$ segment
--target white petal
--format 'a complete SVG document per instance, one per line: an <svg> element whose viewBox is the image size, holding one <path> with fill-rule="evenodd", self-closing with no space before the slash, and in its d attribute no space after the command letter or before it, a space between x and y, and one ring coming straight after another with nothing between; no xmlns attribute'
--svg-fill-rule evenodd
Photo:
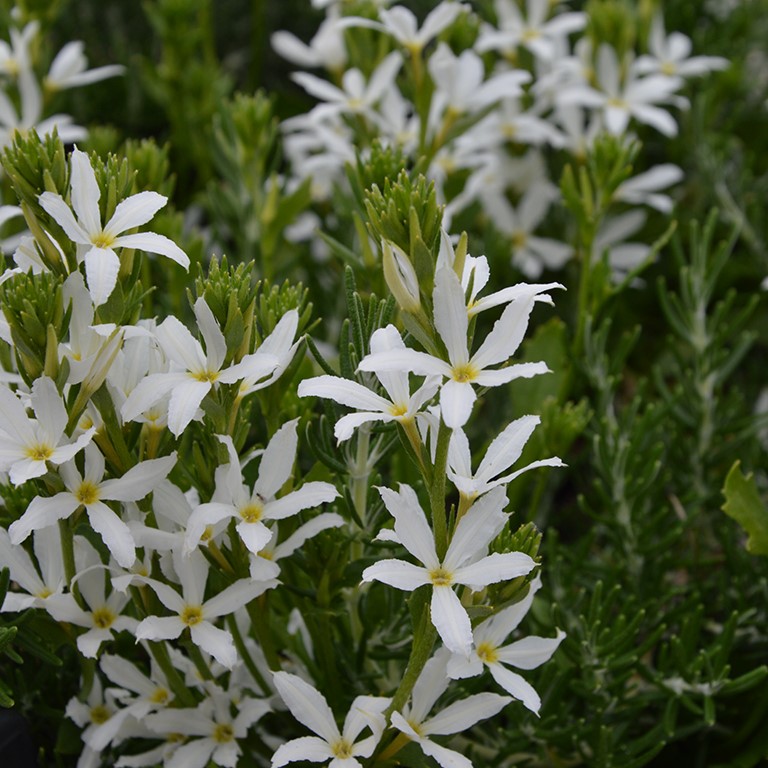
<svg viewBox="0 0 768 768"><path fill-rule="evenodd" d="M136 630L136 636L137 640L145 639L150 640L161 640L174 639L180 636L185 626L178 617L164 617L150 616L141 621Z"/></svg>
<svg viewBox="0 0 768 768"><path fill-rule="evenodd" d="M294 419L282 425L272 437L263 454L261 460L258 479L254 486L254 491L260 494L265 499L271 499L284 484L291 475L298 442L297 429L297 420Z"/></svg>
<svg viewBox="0 0 768 768"><path fill-rule="evenodd" d="M426 569L404 561L395 559L384 559L365 569L362 574L362 582L376 580L405 591L412 591L423 585L430 583L429 575Z"/></svg>
<svg viewBox="0 0 768 768"><path fill-rule="evenodd" d="M467 585L475 591L490 584L513 579L528 573L536 566L535 562L526 554L519 552L511 552L507 553L494 553L473 564L462 567L454 571L454 579L458 583Z"/></svg>
<svg viewBox="0 0 768 768"><path fill-rule="evenodd" d="M529 636L511 644L497 651L499 661L523 669L534 669L549 660L565 637L565 633L559 630L556 638L545 638L537 636Z"/></svg>
<svg viewBox="0 0 768 768"><path fill-rule="evenodd" d="M265 592L269 586L263 582L256 583L246 579L241 579L232 584L217 595L206 602L203 607L204 615L208 618L214 618L233 613L237 610Z"/></svg>
<svg viewBox="0 0 768 768"><path fill-rule="evenodd" d="M155 488L160 481L166 478L176 462L177 457L175 453L168 456L141 462L130 469L120 478L105 481L100 485L99 494L101 498L120 501L136 501L142 499Z"/></svg>
<svg viewBox="0 0 768 768"><path fill-rule="evenodd" d="M88 233L76 221L72 211L60 195L50 192L44 192L38 199L41 206L59 225L70 240L81 245L90 245L91 241Z"/></svg>
<svg viewBox="0 0 768 768"><path fill-rule="evenodd" d="M150 253L166 256L188 270L190 263L189 258L180 247L168 238L162 235L150 232L119 236L113 243L114 247L121 247L138 249Z"/></svg>
<svg viewBox="0 0 768 768"><path fill-rule="evenodd" d="M228 631L219 629L207 621L203 621L190 628L191 639L200 648L210 654L220 663L229 669L233 667L239 658L231 635Z"/></svg>
<svg viewBox="0 0 768 768"><path fill-rule="evenodd" d="M436 328L447 350L452 366L462 365L468 362L469 357L467 345L468 319L463 290L458 277L452 269L441 268L435 276L435 286L433 294L434 304L434 320Z"/></svg>
<svg viewBox="0 0 768 768"><path fill-rule="evenodd" d="M277 500L267 504L265 508L265 516L274 519L282 519L295 514L302 510L312 508L331 501L340 495L334 486L329 483L318 481L313 481Z"/></svg>
<svg viewBox="0 0 768 768"><path fill-rule="evenodd" d="M115 288L120 268L120 259L112 248L103 248L92 246L84 256L86 276L89 291L96 307L105 303Z"/></svg>
<svg viewBox="0 0 768 768"><path fill-rule="evenodd" d="M63 492L49 498L36 496L29 505L22 517L12 523L8 530L11 542L15 545L22 543L32 531L42 529L55 524L59 520L67 518L80 506L80 502L70 493Z"/></svg>
<svg viewBox="0 0 768 768"><path fill-rule="evenodd" d="M194 310L198 326L205 342L207 367L211 371L219 371L225 358L227 349L224 336L208 304L202 296L195 301Z"/></svg>
<svg viewBox="0 0 768 768"><path fill-rule="evenodd" d="M401 484L398 493L383 487L378 489L386 507L395 520L395 530L397 538L408 551L428 568L438 568L439 562L435 548L434 537L414 490L406 484Z"/></svg>
<svg viewBox="0 0 768 768"><path fill-rule="evenodd" d="M317 737L301 737L281 745L272 756L271 768L278 768L292 762L303 760L311 762L324 762L334 756L327 742Z"/></svg>
<svg viewBox="0 0 768 768"><path fill-rule="evenodd" d="M92 238L101 232L101 224L99 207L100 191L94 172L87 154L75 148L70 156L71 168L71 198L72 206L78 217L80 223Z"/></svg>
<svg viewBox="0 0 768 768"><path fill-rule="evenodd" d="M385 411L390 407L391 403L362 385L356 382L336 376L325 375L302 381L299 385L298 390L299 397L306 397L310 396L326 398L347 406L368 411Z"/></svg>
<svg viewBox="0 0 768 768"><path fill-rule="evenodd" d="M31 400L38 422L39 429L46 441L53 445L58 443L65 429L68 419L67 412L61 397L53 381L47 377L41 377L35 381L32 387Z"/></svg>
<svg viewBox="0 0 768 768"><path fill-rule="evenodd" d="M297 720L324 739L329 744L339 740L341 736L333 715L325 699L319 691L296 675L281 671L273 674L273 681L284 702Z"/></svg>
<svg viewBox="0 0 768 768"><path fill-rule="evenodd" d="M181 383L173 390L169 404L168 413L168 427L177 438L193 419L203 399L211 389L211 383L207 381L198 381L191 378Z"/></svg>
<svg viewBox="0 0 768 768"><path fill-rule="evenodd" d="M154 191L142 191L123 200L117 205L111 218L104 228L104 232L116 237L127 230L140 226L150 221L158 211L166 205L167 198Z"/></svg>
<svg viewBox="0 0 768 768"><path fill-rule="evenodd" d="M130 568L136 560L135 544L130 530L124 521L111 509L101 502L98 501L87 506L88 515L91 526L102 538L104 542L121 567Z"/></svg>
<svg viewBox="0 0 768 768"><path fill-rule="evenodd" d="M509 697L491 693L480 693L461 700L454 703L423 724L423 731L428 734L447 735L461 732L470 728L478 722L498 714L511 700Z"/></svg>
<svg viewBox="0 0 768 768"><path fill-rule="evenodd" d="M476 399L476 394L471 384L450 379L440 388L440 401L441 415L446 425L452 429L462 428L467 422L471 414L473 405Z"/></svg>
<svg viewBox="0 0 768 768"><path fill-rule="evenodd" d="M489 670L494 679L499 685L516 699L520 701L531 711L538 714L541 704L541 700L534 688L521 676L504 667L498 663L488 664Z"/></svg>
<svg viewBox="0 0 768 768"><path fill-rule="evenodd" d="M431 620L446 647L453 652L467 657L470 653L473 639L470 621L467 613L451 586L434 586L431 604Z"/></svg>

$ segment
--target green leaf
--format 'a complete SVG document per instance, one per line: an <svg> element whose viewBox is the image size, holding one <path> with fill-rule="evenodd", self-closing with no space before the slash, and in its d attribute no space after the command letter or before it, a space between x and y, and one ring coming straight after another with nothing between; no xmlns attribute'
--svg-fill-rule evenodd
<svg viewBox="0 0 768 768"><path fill-rule="evenodd" d="M753 554L768 555L768 510L760 498L754 478L752 474L744 476L740 470L740 463L738 460L732 467L726 479L723 491L726 500L722 507L723 511L738 522L747 533L749 537L746 545L747 551Z"/></svg>

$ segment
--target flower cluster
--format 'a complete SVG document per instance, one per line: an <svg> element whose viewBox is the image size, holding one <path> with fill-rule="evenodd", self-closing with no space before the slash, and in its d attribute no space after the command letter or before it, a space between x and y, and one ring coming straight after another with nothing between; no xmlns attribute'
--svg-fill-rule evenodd
<svg viewBox="0 0 768 768"><path fill-rule="evenodd" d="M320 102L307 113L283 122L286 149L296 180L311 178L314 197L323 201L345 180L344 166L373 138L400 151L434 181L449 224L452 218L471 225L473 216L485 216L508 241L514 265L529 279L563 267L574 254L567 242L536 234L559 195L548 171L548 159L582 161L602 132L630 141L636 129L647 128L672 137L678 130L674 112L688 105L681 93L687 79L727 67L725 58L691 55L691 40L679 33L666 34L661 11L657 12L648 35L648 49L640 55L602 34L597 22L586 35L587 13L564 10L547 0L495 0L493 19L485 18L465 3L445 0L434 7L420 26L414 13L403 5L379 9L375 20L347 14L343 2L325 3L327 16L308 45L286 31L273 35L273 46L285 58L299 67L324 68L335 84L308 71L293 74L294 81ZM622 275L642 263L651 249L630 241L647 220L641 205L668 213L673 203L664 191L682 179L680 167L662 163L627 180L615 194L613 204L631 203L635 208L604 220L594 250L598 257L607 249L612 269ZM350 29L374 30L370 49L351 44ZM453 33L475 41L457 53L446 41ZM391 51L379 60L365 58L369 50ZM628 18L619 20L629 28L636 22Z"/></svg>

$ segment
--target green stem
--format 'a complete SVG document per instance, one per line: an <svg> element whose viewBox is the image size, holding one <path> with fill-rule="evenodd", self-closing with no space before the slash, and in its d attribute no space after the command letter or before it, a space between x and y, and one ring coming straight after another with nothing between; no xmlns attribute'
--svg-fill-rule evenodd
<svg viewBox="0 0 768 768"><path fill-rule="evenodd" d="M203 657L198 646L188 637L183 643L189 656L190 657L199 673L204 680L213 680L214 678L209 666Z"/></svg>
<svg viewBox="0 0 768 768"><path fill-rule="evenodd" d="M76 568L74 555L73 532L67 519L61 519L59 523L63 565L67 586L71 588L72 582L76 574Z"/></svg>
<svg viewBox="0 0 768 768"><path fill-rule="evenodd" d="M437 632L430 619L430 603L427 596L432 594L424 589L424 594L418 598L423 601L419 618L415 627L414 639L409 660L404 674L387 711L387 716L396 711L401 711L407 702L420 675L426 663L429 659L437 636Z"/></svg>
<svg viewBox="0 0 768 768"><path fill-rule="evenodd" d="M438 433L435 459L433 468L432 483L430 487L430 507L437 555L442 562L448 547L448 535L445 503L446 485L446 472L448 449L452 430L441 420Z"/></svg>
<svg viewBox="0 0 768 768"><path fill-rule="evenodd" d="M271 631L269 624L269 611L266 595L263 595L255 601L251 601L246 607L257 639L261 647L268 665L271 670L276 671L281 669L281 665L280 660L276 652Z"/></svg>
<svg viewBox="0 0 768 768"><path fill-rule="evenodd" d="M151 642L148 644L151 653L163 672L177 700L186 707L195 707L197 703L196 699L171 661L167 648L164 642Z"/></svg>
<svg viewBox="0 0 768 768"><path fill-rule="evenodd" d="M249 672L267 697L273 693L263 676L256 665L246 645L234 615L232 614L227 617L227 620L235 645Z"/></svg>

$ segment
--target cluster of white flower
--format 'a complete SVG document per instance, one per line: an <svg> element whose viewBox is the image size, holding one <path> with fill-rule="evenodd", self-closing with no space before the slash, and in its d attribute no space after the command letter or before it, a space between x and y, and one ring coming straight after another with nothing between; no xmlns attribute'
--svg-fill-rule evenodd
<svg viewBox="0 0 768 768"><path fill-rule="evenodd" d="M431 738L457 733L498 712L515 697L536 712L541 702L529 683L504 665L530 670L550 657L562 638L532 638L503 645L529 608L539 581L533 582L525 598L472 628L466 605L484 605L486 587L530 574L537 563L524 552L488 552L489 545L507 525L505 484L532 467L562 465L558 458L544 459L510 473L539 419L530 415L512 422L493 442L475 473L464 429L476 404L476 387L494 387L548 371L545 363L506 364L520 347L532 309L560 284L519 285L482 296L491 274L485 257L457 256L446 231L434 274L433 325L444 354L409 348L393 324L374 331L358 372L362 383L326 375L301 381L298 395L331 398L355 410L335 424L339 443L376 421L396 421L413 443L456 488L461 498L455 522L448 524L443 497L430 525L412 486L378 490L395 523L376 538L411 554L418 563L385 558L363 570L359 591L375 580L406 591L431 587L427 638L441 637L444 646L422 670L418 685L397 706L384 687L355 699L342 731L299 656L290 658L291 674L268 664L252 635L258 599L281 586L281 563L320 532L351 525L335 511L319 512L296 524L295 516L334 501L340 492L321 479L301 483L294 470L298 445L297 418L281 424L263 449L243 458L230 434L216 435L227 458L216 467L213 493L203 502L198 486L171 482L184 432L203 418L202 402L228 386L234 416L241 401L276 382L296 356L299 315L288 309L253 351L230 363L225 335L204 297L194 303L196 334L174 317L119 326L97 321L118 283L122 248L160 253L186 268L189 259L172 241L152 233L122 234L147 222L166 202L160 194L142 191L119 202L106 226L101 224L98 181L88 155L74 148L70 157L70 202L50 191L39 194L39 204L71 242L73 271L62 281L70 332L57 343L55 376L38 375L27 390L19 370L4 370L0 393L0 469L12 486L32 489L26 510L0 534L0 555L15 585L0 610L14 612L34 608L71 627L81 656L97 660L108 687L97 678L69 704L68 715L84 729L80 766L99 766L103 752L136 738L157 740L158 746L143 754L123 753L116 765L204 766L209 762L234 766L248 732L254 729L275 749L272 766L303 759L355 766L378 747L387 727L398 730L445 766L471 763ZM485 666L508 695L476 694L430 715L451 680L480 674ZM298 720L318 735L281 743L255 722L278 707L280 698ZM128 633L147 650L151 665L105 652L119 633ZM503 310L491 331L473 353L469 319L494 308ZM34 276L47 270L43 251L29 240ZM125 449L134 422L143 435L139 455ZM246 464L255 459L259 467L252 485L243 478ZM8 280L30 279L19 266L3 275ZM17 340L7 323L4 339L13 349ZM86 519L94 541L79 534ZM400 252L401 267L408 271L408 257ZM298 613L293 621L300 631L305 624ZM235 556L246 570L234 570Z"/></svg>
<svg viewBox="0 0 768 768"><path fill-rule="evenodd" d="M286 31L273 35L273 46L284 58L301 67L325 68L334 82L302 71L293 75L295 81L320 103L309 112L283 122L286 152L297 180L310 178L316 200L328 199L335 185L344 185L344 167L375 138L401 150L411 163L418 162L446 205L446 224L475 204L509 242L514 264L527 278L537 278L544 269L560 270L574 253L567 243L535 234L560 194L547 173L547 157L583 158L600 132L629 138L635 125L648 126L668 137L677 134L677 122L669 108L683 109L688 102L680 93L687 79L726 67L725 58L691 55L691 40L680 33L667 34L659 11L648 35L648 51L638 56L631 50L621 53L607 41L596 41L593 34L576 37L588 24L583 12L559 12L562 4L541 0L527 0L524 12L516 0L494 0L495 22L475 17L467 3L445 0L434 7L421 25L405 5L379 9L377 20L346 15L343 2L323 3L327 16L308 45ZM593 247L598 257L607 250L610 265L620 276L642 262L651 249L630 239L643 227L647 216L641 205L669 213L673 200L663 191L683 179L681 168L665 163L634 176L616 193L616 200L636 207L605 221ZM347 45L349 30L357 26L374 30L384 38L369 48ZM474 45L457 55L439 36L447 36L460 24L464 38L476 29ZM366 78L358 58L383 46L389 49Z"/></svg>

